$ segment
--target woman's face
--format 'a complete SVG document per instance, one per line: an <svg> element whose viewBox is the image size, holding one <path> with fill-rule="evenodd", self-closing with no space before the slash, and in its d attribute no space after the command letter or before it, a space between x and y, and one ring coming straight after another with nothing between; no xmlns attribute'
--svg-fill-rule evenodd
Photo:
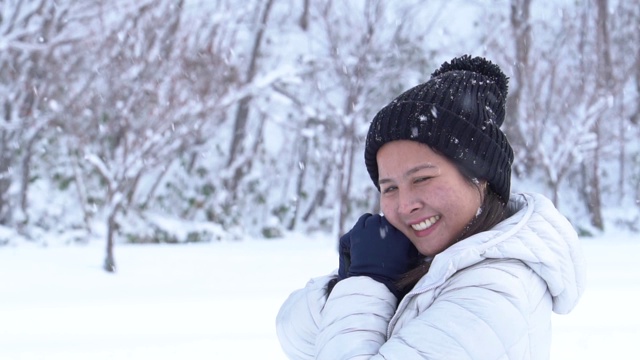
<svg viewBox="0 0 640 360"><path fill-rule="evenodd" d="M381 193L381 209L388 221L408 237L422 255L433 256L441 252L453 243L476 215L482 203L482 196L477 187L469 182L447 158L433 151L426 145L415 141L401 140L387 143L377 152L377 161L379 173L379 182ZM486 183L482 182L479 187L483 189Z"/></svg>

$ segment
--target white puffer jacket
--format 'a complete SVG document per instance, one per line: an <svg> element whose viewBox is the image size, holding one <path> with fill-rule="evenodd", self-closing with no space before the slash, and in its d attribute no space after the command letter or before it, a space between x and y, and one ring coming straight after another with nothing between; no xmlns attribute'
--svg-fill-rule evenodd
<svg viewBox="0 0 640 360"><path fill-rule="evenodd" d="M509 209L513 215L490 230L473 236L453 245L434 258L429 271L399 303L385 286L367 277L347 278L336 285L327 299L326 284L335 274L313 279L305 287L291 294L281 308L277 318L277 333L285 353L292 359L496 359L549 359L551 337L551 311L561 314L570 312L578 302L585 287L585 263L577 235L570 224L544 196L532 194L512 194Z"/></svg>

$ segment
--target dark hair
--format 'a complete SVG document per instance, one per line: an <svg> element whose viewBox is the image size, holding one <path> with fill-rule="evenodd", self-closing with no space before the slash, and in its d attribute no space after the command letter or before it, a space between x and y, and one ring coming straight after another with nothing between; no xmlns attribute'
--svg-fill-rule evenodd
<svg viewBox="0 0 640 360"><path fill-rule="evenodd" d="M484 198L479 212L465 228L455 243L478 233L489 230L506 218L506 204L502 198L491 187L487 186L484 194ZM413 287L429 270L432 260L425 257L418 266L403 275L396 285L404 293L410 291ZM456 165L456 166L468 182L477 188L480 193L482 191L479 181L474 177L463 167Z"/></svg>

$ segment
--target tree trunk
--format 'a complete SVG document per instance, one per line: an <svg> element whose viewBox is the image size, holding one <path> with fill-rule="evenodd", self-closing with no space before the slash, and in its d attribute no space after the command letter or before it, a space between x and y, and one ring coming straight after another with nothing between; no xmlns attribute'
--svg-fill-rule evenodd
<svg viewBox="0 0 640 360"><path fill-rule="evenodd" d="M510 20L514 35L515 54L514 79L515 84L512 84L512 89L507 99L506 114L507 122L505 125L505 131L511 143L515 148L528 149L528 144L525 134L521 127L523 122L528 120L520 118L522 105L521 100L524 90L528 83L527 78L527 74L529 66L529 56L530 48L532 44L530 20L530 10L531 0L512 0L511 7ZM525 151L524 165L527 169L532 166L532 161L528 155L534 151Z"/></svg>
<svg viewBox="0 0 640 360"><path fill-rule="evenodd" d="M306 137L301 140L299 163L297 180L296 189L296 197L294 205L294 210L289 224L287 229L291 231L295 228L298 216L300 210L301 198L305 187L304 186L306 171L307 167L308 145L309 141Z"/></svg>
<svg viewBox="0 0 640 360"><path fill-rule="evenodd" d="M10 136L6 130L0 130L0 225L8 225L11 215L11 207L9 199L9 191L11 184L11 179L12 179L10 171L11 165L11 156L12 152L9 146Z"/></svg>
<svg viewBox="0 0 640 360"><path fill-rule="evenodd" d="M591 162L588 166L584 167L586 179L586 197L587 207L590 213L591 225L601 230L605 229L602 214L600 180L600 151L602 144L602 136L598 118L594 123L592 130L596 137L596 145L594 149L593 158ZM610 92L610 86L612 79L611 57L610 52L608 29L607 31L608 4L608 0L597 0L598 11L597 16L598 41L597 42L602 61L600 67L598 77L598 83L596 87L596 94L600 96L607 96Z"/></svg>
<svg viewBox="0 0 640 360"><path fill-rule="evenodd" d="M345 138L348 142L348 146L342 171L346 181L343 186L341 182L340 205L341 203L340 210L339 219L338 234L343 234L346 220L350 212L351 208L349 198L350 191L353 175L354 159L357 146L357 142L355 138L355 119L352 119L352 123L350 126L349 136Z"/></svg>
<svg viewBox="0 0 640 360"><path fill-rule="evenodd" d="M116 271L116 267L115 262L113 250L114 244L114 240L117 224L115 219L117 212L116 208L113 208L111 213L108 218L107 225L107 231L106 254L103 269L108 272L112 273Z"/></svg>
<svg viewBox="0 0 640 360"><path fill-rule="evenodd" d="M306 31L308 29L309 23L309 10L310 0L303 0L303 12L300 18L299 23L301 28Z"/></svg>
<svg viewBox="0 0 640 360"><path fill-rule="evenodd" d="M588 164L583 163L582 168L584 182L582 191L589 214L591 225L600 230L604 230L604 224L601 212L601 202L599 178L598 174L599 168L598 152L596 148L593 160Z"/></svg>
<svg viewBox="0 0 640 360"><path fill-rule="evenodd" d="M314 197L312 201L310 202L309 207L306 212L302 219L305 223L308 221L317 209L323 205L327 194L326 187L332 174L331 163L327 163L325 173L321 182L319 188Z"/></svg>
<svg viewBox="0 0 640 360"><path fill-rule="evenodd" d="M240 100L237 108L233 130L231 143L227 165L228 167L233 166L243 152L243 145L246 135L246 127L248 122L251 96L246 96ZM250 83L254 78L257 71L257 65L264 34L267 28L268 19L274 0L267 0L264 10L262 19L255 37L245 81L246 84ZM231 180L227 182L226 186L234 199L237 188L240 181L245 174L245 169L241 166L237 166Z"/></svg>
<svg viewBox="0 0 640 360"><path fill-rule="evenodd" d="M625 127L626 119L624 116L624 109L623 105L621 110L620 110L618 134L620 147L619 150L618 163L619 161L618 186L618 199L621 204L625 197L626 161L626 144ZM624 92L621 92L621 103L624 103Z"/></svg>

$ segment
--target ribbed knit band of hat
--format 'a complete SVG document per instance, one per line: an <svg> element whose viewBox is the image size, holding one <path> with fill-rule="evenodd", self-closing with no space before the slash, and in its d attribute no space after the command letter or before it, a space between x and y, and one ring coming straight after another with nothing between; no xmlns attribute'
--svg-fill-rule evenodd
<svg viewBox="0 0 640 360"><path fill-rule="evenodd" d="M443 64L433 73L428 81L404 92L379 111L372 121L367 135L365 149L365 165L374 184L379 189L378 179L377 152L386 143L397 140L411 140L423 143L445 156L479 180L486 180L488 184L506 203L509 199L513 151L505 135L500 128L504 121L506 100L508 89L508 79L497 65L484 58L464 55Z"/></svg>

